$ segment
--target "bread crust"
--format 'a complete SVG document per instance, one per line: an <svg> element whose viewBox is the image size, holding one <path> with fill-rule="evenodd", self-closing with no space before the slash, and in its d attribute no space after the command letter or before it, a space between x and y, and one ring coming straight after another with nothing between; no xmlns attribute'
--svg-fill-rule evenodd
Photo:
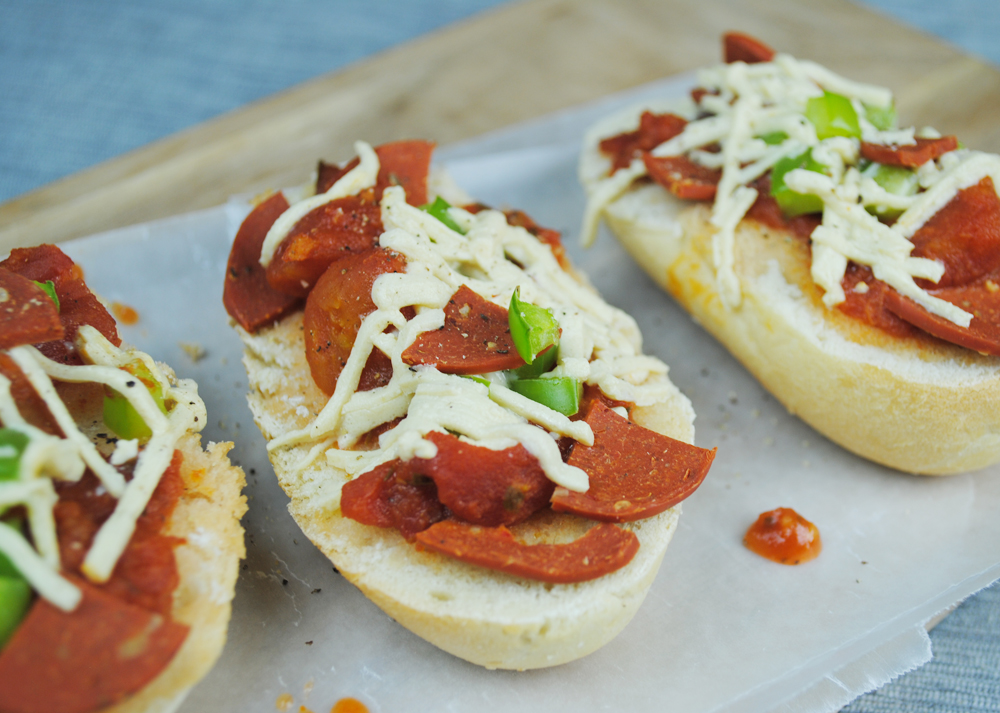
<svg viewBox="0 0 1000 713"><path fill-rule="evenodd" d="M232 442L212 443L203 451L199 434L189 432L178 441L177 448L183 455L181 474L185 487L164 533L185 540L174 549L180 582L175 592L171 617L176 621L191 627L188 636L168 666L149 684L131 697L105 710L109 713L164 713L176 710L192 687L208 673L220 655L225 644L240 561L245 557L244 532L239 520L247 510L246 497L241 494L246 481L242 469L230 463L227 454L233 446Z"/></svg>
<svg viewBox="0 0 1000 713"><path fill-rule="evenodd" d="M736 357L783 405L830 439L862 457L901 471L929 475L945 475L977 470L1000 461L1000 360L932 338L898 338L822 305L822 291L811 281L808 246L790 234L744 218L735 235L735 269L743 295L739 307L726 308L718 290L711 245L710 204L677 200L658 185L639 182L601 211L606 224L643 269ZM630 109L603 121L588 134L580 164L581 178L589 192L610 165L597 149L598 138L634 128L641 110Z"/></svg>
<svg viewBox="0 0 1000 713"><path fill-rule="evenodd" d="M678 519L679 505L655 517L627 525L640 539L640 551L627 567L595 580L571 585L554 585L524 579L466 564L432 552L420 551L393 530L367 526L343 517L339 508L341 486L348 480L347 474L319 458L303 469L296 467L310 451L311 443L268 453L282 488L290 498L289 510L301 528L347 579L400 624L447 652L484 667L522 670L550 666L571 661L594 651L618 634L635 614L655 576ZM328 398L315 386L305 359L302 334L302 316L300 312L252 335L238 328L245 345L244 362L249 378L249 407L267 440L308 425L325 404ZM693 442L693 413L689 401L674 388L669 402L633 410L633 420L680 440ZM581 535L593 523L574 516L545 512L511 529L525 541L567 542Z"/></svg>

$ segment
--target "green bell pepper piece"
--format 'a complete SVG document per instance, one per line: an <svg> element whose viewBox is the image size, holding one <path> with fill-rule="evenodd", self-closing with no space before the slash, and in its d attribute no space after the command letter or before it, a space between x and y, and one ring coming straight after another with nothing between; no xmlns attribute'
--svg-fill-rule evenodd
<svg viewBox="0 0 1000 713"><path fill-rule="evenodd" d="M582 393L582 383L574 379L567 377L552 377L550 378L538 378L520 379L511 383L510 388L514 391L534 401L542 404L567 416L571 416L577 413Z"/></svg>
<svg viewBox="0 0 1000 713"><path fill-rule="evenodd" d="M823 208L823 201L816 195L797 193L787 186L784 179L786 174L793 170L801 168L820 173L825 173L825 166L817 162L812 158L810 149L801 154L791 157L787 157L777 162L772 169L771 176L771 195L775 198L784 214L791 217L811 213L821 212Z"/></svg>
<svg viewBox="0 0 1000 713"><path fill-rule="evenodd" d="M32 591L27 581L20 577L12 577L0 576L0 651L3 648L23 620L31 603Z"/></svg>
<svg viewBox="0 0 1000 713"><path fill-rule="evenodd" d="M426 212L437 219L452 230L464 235L466 231L461 228L449 215L448 210L451 206L447 201L438 195L433 202L420 206L420 209Z"/></svg>
<svg viewBox="0 0 1000 713"><path fill-rule="evenodd" d="M860 138L861 132L856 111L848 98L842 95L824 91L824 96L809 99L806 106L805 115L815 128L817 136L820 140L838 136Z"/></svg>
<svg viewBox="0 0 1000 713"><path fill-rule="evenodd" d="M919 191L919 178L914 170L904 167L886 165L872 162L861 171L863 176L869 177L890 194L902 196L913 196ZM898 218L902 213L902 209L869 205L865 208L871 213L881 218L892 219Z"/></svg>
<svg viewBox="0 0 1000 713"><path fill-rule="evenodd" d="M58 312L60 309L60 302L57 295L53 281L48 280L44 282L33 281L35 285L42 289L50 298L55 304Z"/></svg>
<svg viewBox="0 0 1000 713"><path fill-rule="evenodd" d="M152 435L151 430L126 397L114 391L105 392L103 416L104 423L121 438L127 440L135 439L146 440ZM123 368L138 379L149 391L161 412L167 414L162 386L141 361L134 361Z"/></svg>
<svg viewBox="0 0 1000 713"><path fill-rule="evenodd" d="M8 428L0 428L0 481L16 480L19 475L20 462L23 453L29 442L28 436L20 431Z"/></svg>
<svg viewBox="0 0 1000 713"><path fill-rule="evenodd" d="M509 324L512 340L518 353L527 365L532 365L539 353L550 345L557 345L559 336L559 325L550 310L541 308L528 302L522 302L519 297L519 288L516 288L512 296L508 311Z"/></svg>
<svg viewBox="0 0 1000 713"><path fill-rule="evenodd" d="M867 120L877 129L883 131L895 129L897 125L897 117L894 104L890 104L888 108L878 108L864 103L865 115Z"/></svg>

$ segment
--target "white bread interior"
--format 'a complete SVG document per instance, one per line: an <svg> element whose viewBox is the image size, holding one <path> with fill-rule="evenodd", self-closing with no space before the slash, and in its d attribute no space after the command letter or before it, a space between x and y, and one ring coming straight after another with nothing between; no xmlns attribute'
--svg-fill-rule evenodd
<svg viewBox="0 0 1000 713"><path fill-rule="evenodd" d="M1000 359L929 338L900 339L822 305L822 291L810 278L808 246L794 236L747 219L741 223L735 237L735 268L742 290L742 304L731 310L724 305L717 288L711 245L710 204L681 201L655 183L639 182L602 211L604 221L642 268L720 342L792 413L841 446L863 457L898 470L927 475L945 475L977 470L1000 461ZM605 119L588 133L581 155L580 178L589 192L610 167L598 149L599 138L635 129L641 109L631 108Z"/></svg>
<svg viewBox="0 0 1000 713"><path fill-rule="evenodd" d="M107 710L111 713L164 713L177 710L192 687L208 673L222 652L226 639L240 561L245 557L244 532L239 520L247 509L245 496L240 494L246 482L242 469L230 464L227 454L233 443L212 443L203 451L198 434L189 433L181 438L177 447L184 455L181 473L185 487L164 534L185 539L174 551L180 580L174 595L172 619L190 627L188 635L171 662L151 683L134 695Z"/></svg>
<svg viewBox="0 0 1000 713"><path fill-rule="evenodd" d="M556 665L580 658L602 646L620 632L636 612L651 585L676 526L680 506L627 527L635 532L641 542L637 556L623 569L593 581L570 585L554 585L528 580L466 564L435 553L418 550L393 530L363 525L342 516L338 503L347 474L329 465L322 456L301 471L296 466L311 450L308 444L269 453L280 483L291 500L289 510L301 528L346 578L397 622L441 649L483 667L522 670ZM245 345L244 362L249 378L249 405L266 440L308 425L327 401L326 396L315 386L305 359L302 332L302 316L300 312L253 336L238 328ZM669 402L632 411L634 420L655 430L693 443L693 411L687 399L675 389ZM592 524L575 516L547 513L511 529L525 541L567 542L582 534Z"/></svg>

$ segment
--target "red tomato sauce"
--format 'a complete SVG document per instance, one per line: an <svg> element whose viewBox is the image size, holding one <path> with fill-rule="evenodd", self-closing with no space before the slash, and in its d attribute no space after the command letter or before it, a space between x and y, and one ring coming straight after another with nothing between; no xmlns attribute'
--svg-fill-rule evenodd
<svg viewBox="0 0 1000 713"><path fill-rule="evenodd" d="M755 522L747 531L744 540L745 546L756 554L781 564L790 565L798 565L816 558L822 550L822 544L818 528L799 514L794 509L781 507L761 514Z"/></svg>

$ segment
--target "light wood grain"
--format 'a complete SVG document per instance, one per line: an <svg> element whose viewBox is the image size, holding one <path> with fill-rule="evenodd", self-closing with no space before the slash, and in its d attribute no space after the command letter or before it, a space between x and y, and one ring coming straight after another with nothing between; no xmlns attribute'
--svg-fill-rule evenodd
<svg viewBox="0 0 1000 713"><path fill-rule="evenodd" d="M779 50L816 60L847 76L886 85L896 91L901 120L958 134L968 146L1000 152L1000 71L912 29L842 0L527 0L476 17L86 170L0 205L0 254L15 246L60 241L116 227L219 204L233 194L294 184L306 178L318 157L336 160L352 155L351 143L360 137L373 143L405 137L429 137L441 143L453 142L719 60L719 36L725 30L740 29L760 37Z"/></svg>

